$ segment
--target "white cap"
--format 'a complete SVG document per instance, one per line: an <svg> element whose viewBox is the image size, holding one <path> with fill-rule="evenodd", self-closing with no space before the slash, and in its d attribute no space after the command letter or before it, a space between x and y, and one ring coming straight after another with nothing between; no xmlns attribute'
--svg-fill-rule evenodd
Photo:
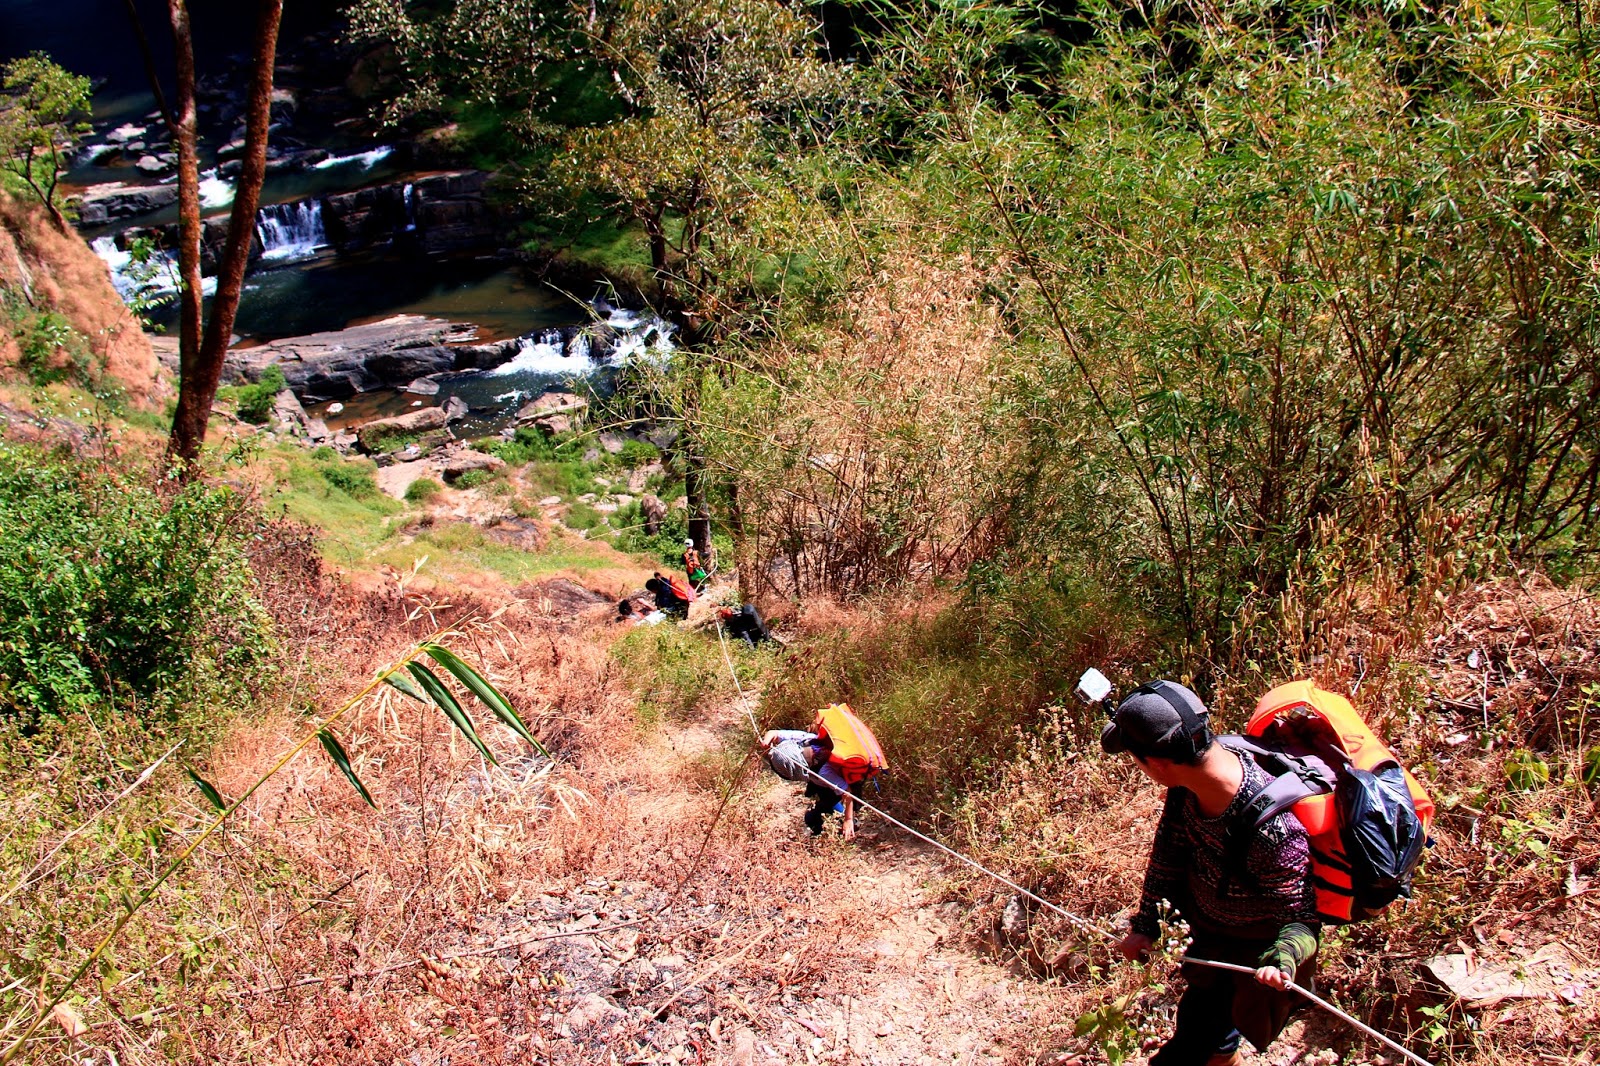
<svg viewBox="0 0 1600 1066"><path fill-rule="evenodd" d="M685 540L685 547L690 548L694 547L694 542L692 538Z"/></svg>

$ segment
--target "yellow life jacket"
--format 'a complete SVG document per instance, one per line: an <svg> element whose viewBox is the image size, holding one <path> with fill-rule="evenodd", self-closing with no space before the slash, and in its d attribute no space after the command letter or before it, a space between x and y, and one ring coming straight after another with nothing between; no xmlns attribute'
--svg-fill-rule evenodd
<svg viewBox="0 0 1600 1066"><path fill-rule="evenodd" d="M854 713L847 704L835 704L819 710L812 731L832 745L828 763L835 765L849 785L869 779L889 766L875 735Z"/></svg>

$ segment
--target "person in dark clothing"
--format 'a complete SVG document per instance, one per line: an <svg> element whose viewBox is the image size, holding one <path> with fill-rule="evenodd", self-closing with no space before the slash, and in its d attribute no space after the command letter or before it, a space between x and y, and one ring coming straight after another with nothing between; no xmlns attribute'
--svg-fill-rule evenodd
<svg viewBox="0 0 1600 1066"><path fill-rule="evenodd" d="M676 593L669 582L659 577L653 577L645 583L646 590L653 594L657 609L671 615L686 617L689 609L689 601Z"/></svg>
<svg viewBox="0 0 1600 1066"><path fill-rule="evenodd" d="M1290 810L1257 827L1245 825L1244 808L1272 779L1252 758L1211 735L1206 708L1189 688L1161 680L1142 687L1121 702L1101 738L1105 752L1130 754L1147 776L1168 789L1149 858L1140 903L1119 950L1130 959L1144 955L1158 938L1160 901L1168 900L1191 929L1190 956L1253 967L1255 978L1190 964L1182 968L1188 985L1179 1003L1174 1034L1150 1060L1150 1066L1227 1066L1238 1063L1241 1038L1263 1051L1283 1028L1295 1003L1288 982L1311 986L1320 931L1310 873L1310 847L1305 829ZM1229 834L1251 833L1241 850Z"/></svg>
<svg viewBox="0 0 1600 1066"><path fill-rule="evenodd" d="M746 604L736 610L732 608L721 608L718 613L724 628L730 637L745 639L751 647L773 639L758 611L752 604Z"/></svg>

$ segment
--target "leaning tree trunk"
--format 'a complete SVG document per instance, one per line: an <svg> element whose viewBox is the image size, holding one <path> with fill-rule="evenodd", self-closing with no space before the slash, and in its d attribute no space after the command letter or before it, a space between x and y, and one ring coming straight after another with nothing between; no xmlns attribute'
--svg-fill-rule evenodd
<svg viewBox="0 0 1600 1066"><path fill-rule="evenodd" d="M198 452L198 442L190 453L178 449L179 426L183 424L183 391L191 377L200 347L202 307L200 200L198 182L196 78L189 18L184 0L169 0L169 15L175 50L176 95L169 121L178 156L179 223L178 227L180 390L178 413L168 451L176 459L192 459Z"/></svg>
<svg viewBox="0 0 1600 1066"><path fill-rule="evenodd" d="M186 330L181 337L179 394L168 453L185 470L190 470L200 454L233 328L248 261L265 169L275 57L283 0L260 0L252 50L252 72L246 116L246 140L211 311L202 337L198 330L200 221L198 195L198 174L191 117L188 156L180 146L180 261L192 252L195 259L192 290L196 319L193 337ZM194 114L194 64L183 0L169 0L179 55L180 114ZM192 210L182 187L185 180L193 187ZM189 295L191 278L185 269L185 295ZM179 34L181 12L183 33Z"/></svg>

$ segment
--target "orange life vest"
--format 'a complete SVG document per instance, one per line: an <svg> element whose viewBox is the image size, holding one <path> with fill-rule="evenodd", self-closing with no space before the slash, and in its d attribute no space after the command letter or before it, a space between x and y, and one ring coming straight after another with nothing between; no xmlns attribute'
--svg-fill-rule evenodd
<svg viewBox="0 0 1600 1066"><path fill-rule="evenodd" d="M1377 737L1345 697L1318 688L1308 679L1277 686L1262 697L1243 734L1278 751L1325 753L1330 747L1353 767L1373 773L1386 765L1401 766L1389 748ZM1357 912L1351 866L1346 860L1336 796L1331 792L1299 799L1290 809L1303 824L1310 839L1317 910L1324 920L1334 923L1347 923L1370 915ZM1416 778L1402 766L1406 785L1424 832L1432 826L1435 805Z"/></svg>
<svg viewBox="0 0 1600 1066"><path fill-rule="evenodd" d="M696 599L696 595L691 585L675 576L666 579L671 591L677 596L687 602L692 602Z"/></svg>
<svg viewBox="0 0 1600 1066"><path fill-rule="evenodd" d="M838 769L848 785L869 779L889 766L875 735L854 713L847 704L835 704L819 710L812 731L822 738L831 742L831 751L828 762Z"/></svg>

